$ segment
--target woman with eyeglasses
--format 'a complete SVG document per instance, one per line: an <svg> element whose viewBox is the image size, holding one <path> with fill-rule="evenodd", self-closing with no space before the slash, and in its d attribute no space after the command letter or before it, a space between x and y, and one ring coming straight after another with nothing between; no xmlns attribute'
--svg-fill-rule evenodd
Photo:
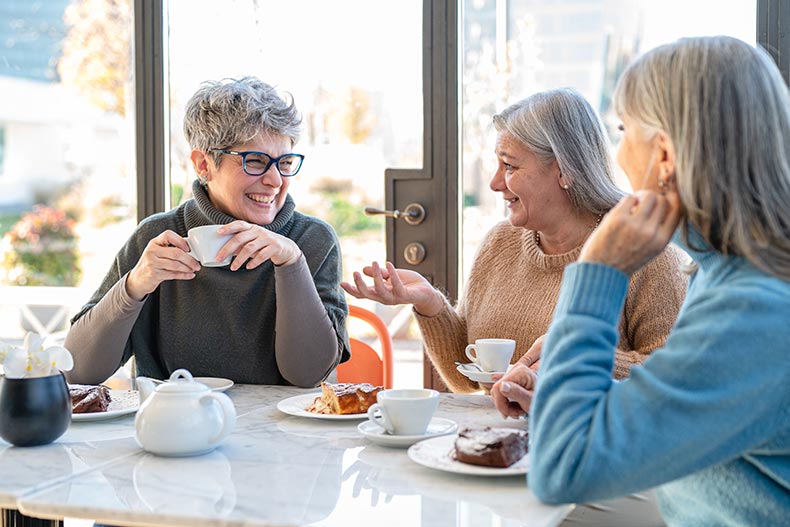
<svg viewBox="0 0 790 527"><path fill-rule="evenodd" d="M350 355L345 326L347 306L339 284L341 277L341 253L334 230L321 220L299 213L288 191L291 179L298 173L304 157L292 150L299 137L301 117L292 101L284 100L272 87L253 77L204 83L186 105L184 129L197 179L192 186L193 197L171 211L155 214L141 222L116 257L101 286L73 320L64 345L74 354L75 366L68 376L70 382L94 384L104 381L132 356L139 374L162 379L178 368L188 368L193 375L226 377L240 383L316 386ZM215 257L218 262L232 255L229 267L202 267L183 238L192 227L218 224L218 234L232 236Z"/></svg>

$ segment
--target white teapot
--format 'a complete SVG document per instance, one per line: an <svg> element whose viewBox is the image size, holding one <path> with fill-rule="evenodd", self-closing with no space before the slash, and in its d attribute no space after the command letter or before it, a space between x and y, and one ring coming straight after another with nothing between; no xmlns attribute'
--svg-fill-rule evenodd
<svg viewBox="0 0 790 527"><path fill-rule="evenodd" d="M135 419L135 437L139 445L146 451L163 456L187 456L203 454L211 451L219 445L233 430L236 420L236 411L231 399L223 393L212 392L208 387L193 380L191 373L184 369L178 369L172 373L169 380L155 387L152 379L144 377L136 377L142 403Z"/></svg>

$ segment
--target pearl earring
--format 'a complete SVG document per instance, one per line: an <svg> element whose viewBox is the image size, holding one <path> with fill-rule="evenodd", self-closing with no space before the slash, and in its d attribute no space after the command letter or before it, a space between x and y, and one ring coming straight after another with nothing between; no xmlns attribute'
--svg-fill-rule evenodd
<svg viewBox="0 0 790 527"><path fill-rule="evenodd" d="M562 188L565 190L568 190L569 189L569 185L568 184L564 184L563 186L562 184Z"/></svg>

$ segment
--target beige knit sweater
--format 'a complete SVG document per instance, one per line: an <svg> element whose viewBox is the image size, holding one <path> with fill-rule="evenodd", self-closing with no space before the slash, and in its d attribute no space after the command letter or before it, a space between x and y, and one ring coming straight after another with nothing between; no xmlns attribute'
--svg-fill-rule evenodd
<svg viewBox="0 0 790 527"><path fill-rule="evenodd" d="M465 289L455 310L448 302L437 316L426 317L414 312L423 336L426 351L447 386L455 392L479 391L480 386L458 373L454 361L469 362L464 353L465 346L481 338L509 338L517 340L512 363L524 355L536 339L547 332L558 296L564 267L578 258L582 246L562 255L545 255L535 242L532 231L512 226L506 221L496 225L488 234L478 250ZM685 295L688 277L681 271L682 257L680 251L670 246L650 263L632 276L626 301L619 325L619 338L613 375L617 378L627 377L632 365L643 362L654 349L662 346L675 320Z"/></svg>

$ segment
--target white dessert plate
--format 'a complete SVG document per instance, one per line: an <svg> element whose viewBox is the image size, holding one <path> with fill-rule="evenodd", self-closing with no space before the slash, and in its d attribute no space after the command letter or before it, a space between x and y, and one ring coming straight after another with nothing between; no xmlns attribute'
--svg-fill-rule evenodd
<svg viewBox="0 0 790 527"><path fill-rule="evenodd" d="M319 414L306 411L306 409L316 398L321 396L321 392L315 392L313 393L305 394L292 397L282 400L277 404L277 409L284 413L294 416L328 420L352 420L367 419L367 413L349 414Z"/></svg>
<svg viewBox="0 0 790 527"><path fill-rule="evenodd" d="M455 460L453 456L454 446L457 434L423 440L411 446L408 451L408 456L412 461L429 468L459 474L483 476L517 476L527 474L529 466L529 453L509 467L502 468L479 466L465 463Z"/></svg>
<svg viewBox="0 0 790 527"><path fill-rule="evenodd" d="M139 407L139 393L135 390L110 390L111 401L106 412L72 413L72 422L78 422L93 421L111 419L135 413Z"/></svg>
<svg viewBox="0 0 790 527"><path fill-rule="evenodd" d="M212 391L223 392L229 389L234 386L234 382L232 380L224 378L208 377L196 377L192 379L195 380L194 381L205 385L209 387Z"/></svg>
<svg viewBox="0 0 790 527"><path fill-rule="evenodd" d="M424 435L391 435L382 427L376 423L368 420L359 424L357 428L359 432L371 441L379 445L389 447L407 447L417 442L428 438L450 434L456 431L458 427L457 423L449 419L435 417L431 420Z"/></svg>
<svg viewBox="0 0 790 527"><path fill-rule="evenodd" d="M457 367L457 371L471 380L476 382L489 383L494 383L492 376L496 373L503 374L507 372L483 372L474 364L459 364ZM511 370L513 365L510 365L507 371Z"/></svg>

